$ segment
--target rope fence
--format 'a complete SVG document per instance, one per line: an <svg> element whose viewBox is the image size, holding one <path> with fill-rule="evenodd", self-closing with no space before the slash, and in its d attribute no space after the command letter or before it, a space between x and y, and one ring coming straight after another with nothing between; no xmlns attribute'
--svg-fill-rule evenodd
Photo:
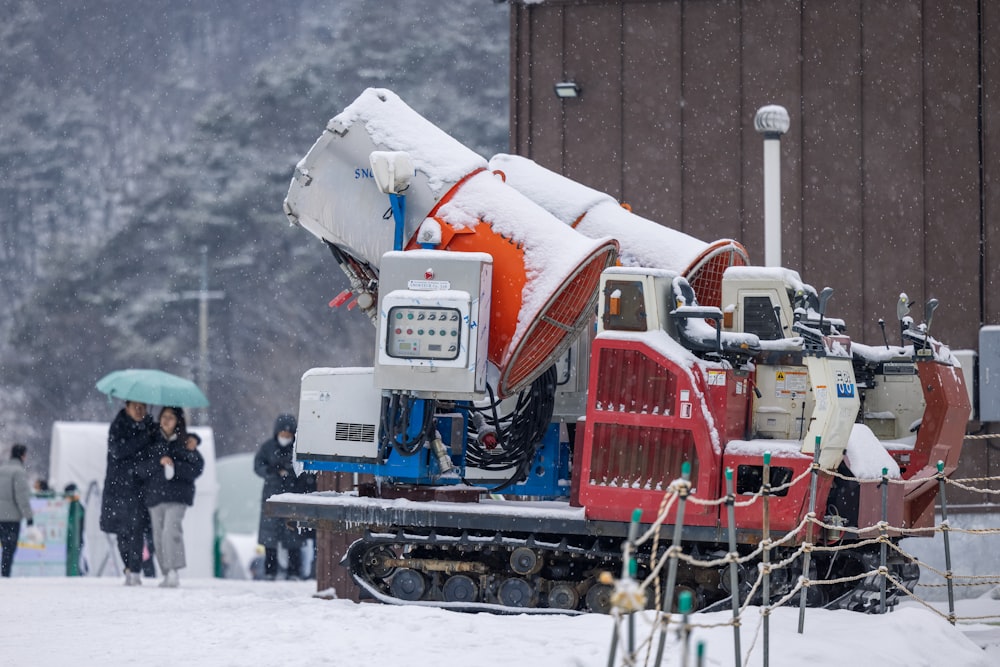
<svg viewBox="0 0 1000 667"><path fill-rule="evenodd" d="M692 656L700 666L704 647L699 645L693 655L689 646L690 632L697 628L732 627L734 635L733 666L746 666L755 651L762 651L763 667L769 664L769 618L775 609L799 601L799 630L802 634L810 588L838 590L851 583L856 585L831 604L854 594L860 596L858 604L868 613L886 613L900 600L910 600L950 623L1000 622L1000 616L958 616L955 611L954 587L1000 587L1000 572L985 574L963 574L952 571L949 536L959 534L980 537L1000 534L1000 527L964 528L951 525L947 513L947 487L988 494L1000 494L985 485L1000 484L1000 476L948 480L939 461L937 475L908 480L889 479L885 469L878 479L853 477L825 470L821 473L854 483L879 485L882 493L882 520L868 527L850 526L818 519L811 511L793 528L772 540L769 531L769 507L771 496L811 479L809 507L815 507L816 480L820 472L817 447L812 467L782 486L769 487L770 453L764 453L764 485L746 501L736 501L732 488L732 470L726 470L727 496L715 499L701 499L691 495L690 468L686 463L681 477L669 485L652 523L640 534L638 509L633 516L633 524L623 548L622 578L613 581L612 614L616 622L607 667L661 666L668 630L676 632L682 655L681 666L687 667ZM705 559L684 551L682 539L684 509L687 502L702 506L725 506L729 514L729 552ZM925 485L930 481L938 482L941 521L932 526L917 528L891 525L886 519L888 485ZM674 603L679 564L688 568L719 571L728 566L730 597L708 606L706 610L732 609L732 619L698 622L691 591L682 585ZM856 562L876 561L862 571L834 578L810 578L810 558L816 553L835 554L855 550L868 550ZM736 547L733 507L750 507L760 502L763 522L762 538L753 550L741 554ZM943 536L945 565L942 569L907 551L898 542L905 537L932 537ZM922 587L930 590L948 588L947 613L915 592ZM750 607L760 607L746 652L740 646L740 628L746 624ZM637 554L649 545L649 573L641 580L635 580ZM661 548L661 530L670 512L675 512L671 545ZM945 582L919 584L909 580L909 571L934 574ZM788 585L777 599L770 599L772 577L780 572ZM902 578L888 566L890 553L894 563L910 568ZM739 582L738 570L748 573L756 569L756 577ZM825 544L814 544L813 532L826 537ZM780 560L773 560L775 550L779 549ZM660 583L666 569L666 584ZM839 536L832 544L828 537ZM878 548L878 559L871 555Z"/></svg>

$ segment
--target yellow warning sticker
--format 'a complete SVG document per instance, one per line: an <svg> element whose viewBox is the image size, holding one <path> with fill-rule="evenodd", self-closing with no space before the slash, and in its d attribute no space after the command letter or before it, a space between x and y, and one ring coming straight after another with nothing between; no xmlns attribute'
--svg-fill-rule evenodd
<svg viewBox="0 0 1000 667"><path fill-rule="evenodd" d="M800 371L787 370L785 371L776 371L775 393L778 398L791 398L797 395L803 395L807 392L808 384L808 374L806 370Z"/></svg>

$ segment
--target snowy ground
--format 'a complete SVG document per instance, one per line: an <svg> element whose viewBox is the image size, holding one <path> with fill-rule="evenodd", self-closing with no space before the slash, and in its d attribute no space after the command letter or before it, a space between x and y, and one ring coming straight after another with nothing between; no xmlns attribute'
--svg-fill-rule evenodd
<svg viewBox="0 0 1000 667"><path fill-rule="evenodd" d="M0 581L0 656L6 665L97 667L123 665L207 667L294 664L350 666L359 665L396 665L414 667L493 664L508 661L521 667L605 667L614 623L609 616L500 616L313 598L315 582L270 582L183 578L180 589L159 589L151 579L139 588L127 588L114 578L14 578ZM991 667L1000 663L1000 625L952 625L933 613L911 604L885 616L867 616L851 612L808 609L804 635L797 634L798 610L781 608L770 619L770 665L823 667L846 664L871 665ZM692 656L697 641L705 641L705 666L734 665L732 630L726 627L695 631L690 643ZM755 613L742 626L742 653L750 653L748 665L762 665L763 635L757 635L759 615ZM1000 592L959 602L958 615L1000 615ZM670 631L664 665L680 665L681 646ZM730 611L696 616L698 623L726 622ZM635 624L637 638L648 636L649 617L639 616Z"/></svg>

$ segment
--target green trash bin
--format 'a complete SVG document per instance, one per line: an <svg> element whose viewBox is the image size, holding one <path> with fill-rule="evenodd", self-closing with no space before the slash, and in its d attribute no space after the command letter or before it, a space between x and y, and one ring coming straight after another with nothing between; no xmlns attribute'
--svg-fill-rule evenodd
<svg viewBox="0 0 1000 667"><path fill-rule="evenodd" d="M66 576L81 576L80 567L80 561L83 538L84 516L84 509L79 500L79 495L73 491L65 495L66 499L70 501L68 512L67 541L66 570Z"/></svg>

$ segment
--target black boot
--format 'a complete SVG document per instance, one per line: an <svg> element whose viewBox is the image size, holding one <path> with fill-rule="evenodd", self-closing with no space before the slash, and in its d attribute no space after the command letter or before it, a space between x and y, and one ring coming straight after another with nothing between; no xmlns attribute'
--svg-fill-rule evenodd
<svg viewBox="0 0 1000 667"><path fill-rule="evenodd" d="M301 549L297 547L293 547L288 550L288 566L286 578L290 580L296 580L301 579Z"/></svg>
<svg viewBox="0 0 1000 667"><path fill-rule="evenodd" d="M275 580L278 572L278 565L277 548L265 548L264 569L264 575L266 580Z"/></svg>

